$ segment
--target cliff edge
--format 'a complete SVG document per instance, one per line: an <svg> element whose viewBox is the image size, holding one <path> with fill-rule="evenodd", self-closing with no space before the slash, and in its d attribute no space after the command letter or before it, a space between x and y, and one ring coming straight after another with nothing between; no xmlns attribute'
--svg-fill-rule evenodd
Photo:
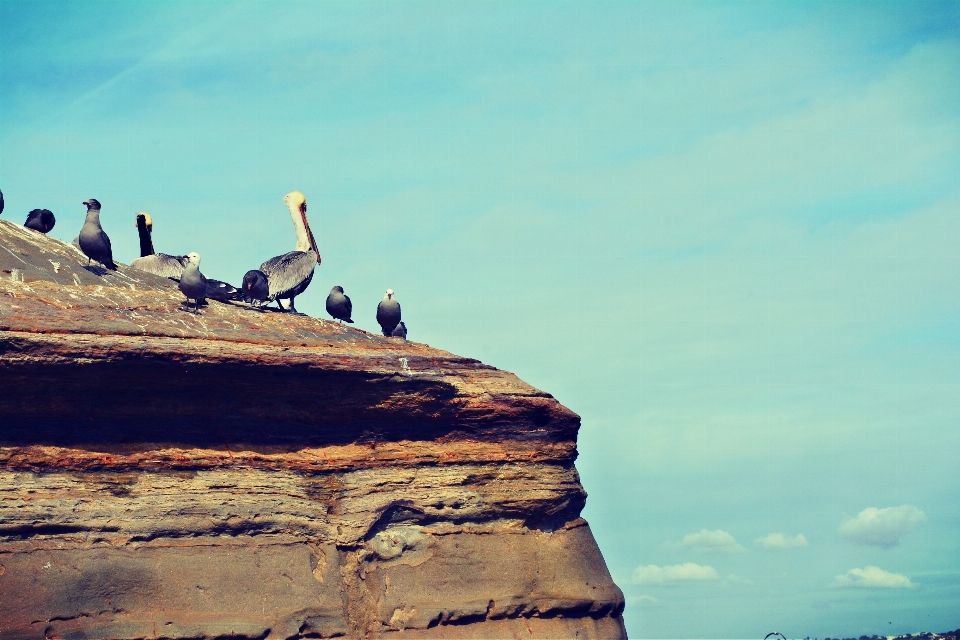
<svg viewBox="0 0 960 640"><path fill-rule="evenodd" d="M172 282L124 266L105 275L70 245L0 219L0 638L623 638L623 601L586 522L579 517L586 497L574 466L579 417L549 396L504 371L424 345L385 338L327 320L247 309L245 305L213 302L199 316L179 311L184 298Z"/></svg>

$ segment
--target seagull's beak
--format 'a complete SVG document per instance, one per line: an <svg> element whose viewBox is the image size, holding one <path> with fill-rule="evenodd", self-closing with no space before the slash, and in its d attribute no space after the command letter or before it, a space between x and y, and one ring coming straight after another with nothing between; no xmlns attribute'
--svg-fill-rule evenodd
<svg viewBox="0 0 960 640"><path fill-rule="evenodd" d="M321 257L314 237L307 220L306 210L307 208L305 202L300 205L300 210L305 229L307 232L311 246L317 255L317 263L321 265Z"/></svg>
<svg viewBox="0 0 960 640"><path fill-rule="evenodd" d="M81 204L88 206L89 206L89 201L85 201Z"/></svg>

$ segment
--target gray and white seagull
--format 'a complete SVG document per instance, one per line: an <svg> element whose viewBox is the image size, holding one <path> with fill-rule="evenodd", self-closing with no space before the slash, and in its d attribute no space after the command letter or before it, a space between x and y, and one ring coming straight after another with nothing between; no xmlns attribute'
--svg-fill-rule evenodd
<svg viewBox="0 0 960 640"><path fill-rule="evenodd" d="M101 205L96 199L92 198L82 203L87 206L85 222L78 237L78 243L81 250L88 258L88 266L91 259L96 261L111 270L118 270L113 261L110 239L102 229L99 218Z"/></svg>

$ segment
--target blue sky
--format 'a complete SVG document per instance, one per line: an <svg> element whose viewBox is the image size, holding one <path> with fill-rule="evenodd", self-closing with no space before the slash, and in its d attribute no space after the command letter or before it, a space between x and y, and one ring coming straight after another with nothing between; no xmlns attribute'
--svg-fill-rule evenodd
<svg viewBox="0 0 960 640"><path fill-rule="evenodd" d="M631 638L750 638L778 629L789 637L885 634L957 628L960 597L960 360L960 9L953 3L809 3L22 3L0 0L0 184L10 219L42 206L57 213L55 236L68 241L80 230L86 198L98 197L119 260L136 258L135 212L153 213L158 251L201 253L205 274L230 281L295 244L282 196L294 188L306 193L324 261L298 309L320 316L329 287L341 283L353 300L358 325L371 331L382 290L394 288L412 338L508 369L557 397L583 416L578 464L589 498L585 514L629 603L625 615Z"/></svg>

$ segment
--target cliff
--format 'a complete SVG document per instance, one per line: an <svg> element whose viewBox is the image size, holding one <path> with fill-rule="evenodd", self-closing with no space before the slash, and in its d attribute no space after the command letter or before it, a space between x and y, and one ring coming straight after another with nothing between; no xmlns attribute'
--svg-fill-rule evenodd
<svg viewBox="0 0 960 640"><path fill-rule="evenodd" d="M0 225L0 638L296 638L300 637L437 638L623 638L623 599L580 512L586 497L574 466L579 417L549 396L507 372L424 345L376 336L331 321L248 309L244 305L213 303L199 316L179 311L184 299L173 283L121 265L117 273L98 274L75 248L4 220Z"/></svg>

